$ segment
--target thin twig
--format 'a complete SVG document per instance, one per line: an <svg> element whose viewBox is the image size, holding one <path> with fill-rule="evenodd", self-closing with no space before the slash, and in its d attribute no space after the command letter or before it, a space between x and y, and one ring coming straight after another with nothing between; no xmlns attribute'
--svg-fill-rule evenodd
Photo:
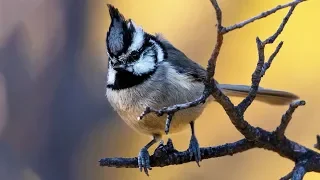
<svg viewBox="0 0 320 180"><path fill-rule="evenodd" d="M252 77L251 82L252 80L251 88L246 98L241 101L243 102L239 103L238 108L241 114L243 114L251 104L255 98L258 90L261 79L261 73L264 63L265 60L264 47L261 40L257 36L256 41L258 52L258 60L256 68L252 75Z"/></svg>
<svg viewBox="0 0 320 180"><path fill-rule="evenodd" d="M264 41L263 43L264 45L268 44L272 44L277 38L280 35L288 21L294 10L296 6L297 5L295 5L291 6L291 7L287 14L283 20L281 24L275 33Z"/></svg>
<svg viewBox="0 0 320 180"><path fill-rule="evenodd" d="M170 127L172 119L174 114L172 113L168 113L165 125L165 133L168 134L169 132Z"/></svg>
<svg viewBox="0 0 320 180"><path fill-rule="evenodd" d="M167 119L166 123L165 132L168 133L169 131L170 124L173 117L176 112L181 110L186 109L197 106L200 104L201 104L205 103L205 101L210 94L204 93L204 94L194 101L182 104L177 104L170 107L165 107L159 110L149 107L146 107L145 111L138 117L138 120L142 120L144 116L145 116L150 113L154 113L158 116L162 116L163 114L167 114Z"/></svg>
<svg viewBox="0 0 320 180"><path fill-rule="evenodd" d="M270 67L273 61L273 60L279 52L282 47L283 43L282 41L279 43L276 49L269 58L267 62L265 63L263 63L265 58L264 55L264 49L263 44L259 38L257 38L256 43L257 43L258 53L259 54L258 61L256 68L253 74L252 75L252 81L251 90L250 90L248 95L238 106L240 112L243 113L244 113L251 104L255 98L258 91L259 85L263 76L264 76L266 72Z"/></svg>
<svg viewBox="0 0 320 180"><path fill-rule="evenodd" d="M292 180L302 180L304 176L306 173L306 168L302 165L298 165L294 168L292 176Z"/></svg>
<svg viewBox="0 0 320 180"><path fill-rule="evenodd" d="M292 170L291 172L290 172L285 176L280 179L281 180L290 180L292 178L293 172Z"/></svg>
<svg viewBox="0 0 320 180"><path fill-rule="evenodd" d="M242 28L243 27L248 24L260 19L264 18L278 11L279 10L289 7L291 7L295 6L300 3L305 1L307 0L297 0L293 1L283 5L279 5L275 7L274 8L267 11L263 12L260 14L244 21L230 26L229 27L225 27L223 31L223 34L225 34L236 29Z"/></svg>
<svg viewBox="0 0 320 180"><path fill-rule="evenodd" d="M283 30L294 10L297 2L302 2L301 0L297 0L296 3L292 3L291 7L287 14L280 25L277 31L263 42L257 37L256 41L257 45L258 53L258 63L254 72L252 75L252 82L251 89L248 95L238 106L240 113L244 113L251 104L255 98L262 78L268 68L270 67L271 63L280 50L283 44L282 42L279 44L274 52L269 58L268 62L264 65L265 59L265 48L266 44L270 44L273 43Z"/></svg>
<svg viewBox="0 0 320 180"><path fill-rule="evenodd" d="M261 75L260 74L261 78L265 75L265 74L267 70L268 69L269 69L273 61L273 60L279 52L283 45L283 41L281 41L276 48L276 49L269 58L267 62L265 63L264 64L262 68Z"/></svg>
<svg viewBox="0 0 320 180"><path fill-rule="evenodd" d="M219 6L218 2L215 0L210 0L210 1L212 4L215 10L216 14L216 16L218 27L221 26L222 24L222 12L220 7ZM218 29L220 28L216 28Z"/></svg>
<svg viewBox="0 0 320 180"><path fill-rule="evenodd" d="M207 74L206 85L207 87L209 85L211 80L215 73L217 59L222 45L223 43L223 34L222 32L224 28L222 25L222 13L220 8L216 0L210 0L214 8L216 13L217 27L217 38L215 47L208 62L207 70Z"/></svg>
<svg viewBox="0 0 320 180"><path fill-rule="evenodd" d="M317 135L316 138L316 144L314 145L314 149L315 148L319 150L320 150L320 135Z"/></svg>
<svg viewBox="0 0 320 180"><path fill-rule="evenodd" d="M276 132L277 136L279 139L283 139L284 138L284 134L287 127L289 123L292 118L292 114L294 113L295 109L306 104L306 102L302 100L296 100L290 104L289 108L283 116L282 115L281 124L277 127Z"/></svg>
<svg viewBox="0 0 320 180"><path fill-rule="evenodd" d="M280 179L281 180L302 180L306 172L306 166L305 168L306 161L302 161L304 162L300 162L293 168L294 169L285 176Z"/></svg>

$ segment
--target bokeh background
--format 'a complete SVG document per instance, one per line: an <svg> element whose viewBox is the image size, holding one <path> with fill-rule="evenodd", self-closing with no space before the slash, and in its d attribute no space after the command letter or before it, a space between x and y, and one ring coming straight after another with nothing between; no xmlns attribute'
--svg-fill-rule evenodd
<svg viewBox="0 0 320 180"><path fill-rule="evenodd" d="M136 179L229 179L258 180L278 179L293 169L293 162L283 158L274 153L259 149L251 150L237 155L202 161L200 169L194 163L153 169L149 178L135 169L100 168L97 161L103 157L121 156L128 157L136 156L140 148L148 142L150 138L135 132L125 125L111 108L105 97L105 80L107 64L105 49L105 35L110 22L106 3L113 3L125 16L133 19L147 31L152 33L160 32L176 46L194 60L205 66L215 42L215 18L214 11L209 0L205 1L164 0L160 1L136 0L30 0L26 1L16 0L0 0L0 179L7 180L77 180ZM320 1L311 0L298 6L284 31L277 41L284 40L284 46L260 85L266 87L290 91L298 94L307 102L307 106L297 109L286 133L288 137L312 149L316 134L320 133L319 109L320 97L319 54L320 26L318 22ZM288 10L286 9L255 23L226 35L218 63L216 78L224 83L250 84L251 74L255 67L257 56L255 37L259 35L263 40L275 31ZM196 124L197 137L202 146L211 146L235 141L243 137L235 130L220 105L212 103L208 106ZM267 1L247 0L220 0L224 18L223 25L231 25L289 0L271 0ZM255 101L245 116L253 125L272 130L279 124L281 116L288 107L282 106L272 107ZM183 150L188 147L191 132L187 131L171 136L177 149ZM320 178L319 174L309 172L304 179L311 180ZM276 46L275 44L267 48L267 54L271 53ZM235 103L241 99L234 98Z"/></svg>

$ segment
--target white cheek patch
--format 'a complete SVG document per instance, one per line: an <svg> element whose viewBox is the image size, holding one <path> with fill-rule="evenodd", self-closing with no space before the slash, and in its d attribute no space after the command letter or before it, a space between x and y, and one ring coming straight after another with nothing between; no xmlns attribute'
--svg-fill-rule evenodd
<svg viewBox="0 0 320 180"><path fill-rule="evenodd" d="M164 57L164 53L162 49L155 41L151 40L149 41L153 43L153 44L157 49L157 56L158 62L159 62L163 61Z"/></svg>
<svg viewBox="0 0 320 180"><path fill-rule="evenodd" d="M133 73L137 75L139 75L151 72L152 71L155 69L155 65L154 58L151 56L147 54L147 55L141 57L133 66Z"/></svg>
<svg viewBox="0 0 320 180"><path fill-rule="evenodd" d="M141 55L140 59L137 61L132 65L133 73L137 75L145 74L150 72L154 70L156 67L155 59L154 54L155 53L154 51L150 49L146 49L145 51L149 51L149 54L148 52ZM154 40L150 40L150 41L156 49L157 59L158 62L160 62L164 60L164 53L162 49L159 44L157 44ZM131 70L130 72L132 72Z"/></svg>
<svg viewBox="0 0 320 180"><path fill-rule="evenodd" d="M110 85L114 85L116 76L116 72L117 73L110 65L108 69L107 84Z"/></svg>

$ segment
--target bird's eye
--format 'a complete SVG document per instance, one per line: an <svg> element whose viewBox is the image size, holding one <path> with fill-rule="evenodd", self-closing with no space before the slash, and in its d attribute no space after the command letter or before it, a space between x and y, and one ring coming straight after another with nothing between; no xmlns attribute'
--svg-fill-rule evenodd
<svg viewBox="0 0 320 180"><path fill-rule="evenodd" d="M134 61L139 59L140 55L138 51L132 51L130 55L131 59Z"/></svg>

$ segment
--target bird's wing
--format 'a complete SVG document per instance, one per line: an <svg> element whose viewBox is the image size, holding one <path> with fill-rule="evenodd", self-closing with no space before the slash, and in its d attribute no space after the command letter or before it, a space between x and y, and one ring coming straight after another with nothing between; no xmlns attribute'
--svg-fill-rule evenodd
<svg viewBox="0 0 320 180"><path fill-rule="evenodd" d="M192 80L202 82L205 80L206 76L206 71L202 66L188 58L185 54L178 49L176 48L167 40L160 34L156 34L156 38L163 44L166 50L168 55L167 62L175 68L177 72L185 75L189 76Z"/></svg>

